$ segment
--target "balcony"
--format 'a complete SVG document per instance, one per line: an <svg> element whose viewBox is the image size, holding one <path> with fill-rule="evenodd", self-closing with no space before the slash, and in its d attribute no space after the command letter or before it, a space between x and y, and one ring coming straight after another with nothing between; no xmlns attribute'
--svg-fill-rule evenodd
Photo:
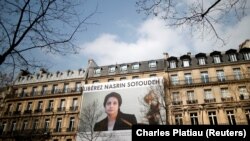
<svg viewBox="0 0 250 141"><path fill-rule="evenodd" d="M68 127L66 131L69 132L74 132L75 130L75 128L70 127L69 129Z"/></svg>
<svg viewBox="0 0 250 141"><path fill-rule="evenodd" d="M21 115L21 111L14 111L13 114L15 116Z"/></svg>
<svg viewBox="0 0 250 141"><path fill-rule="evenodd" d="M7 111L5 113L4 111L4 116L11 116L13 114L11 112Z"/></svg>
<svg viewBox="0 0 250 141"><path fill-rule="evenodd" d="M174 80L170 81L170 86L176 87L181 86L188 86L197 85L210 84L225 83L229 82L233 82L248 81L250 77L250 73L244 75L240 75L240 77L235 75L229 75L221 77L216 77L218 76L212 77L208 77L193 79L188 79L188 81L184 79L182 80Z"/></svg>
<svg viewBox="0 0 250 141"><path fill-rule="evenodd" d="M5 138L12 137L16 137L20 138L20 137L25 140L27 140L27 139L32 137L33 138L37 137L38 138L41 140L41 139L44 140L46 139L44 138L49 138L50 136L50 132L45 130L46 129L41 128L43 129L34 129L36 130L28 129L20 130L10 131L6 131L0 132L0 136L1 134L0 139L1 137Z"/></svg>
<svg viewBox="0 0 250 141"><path fill-rule="evenodd" d="M53 108L48 108L44 111L47 112L52 112L53 110Z"/></svg>
<svg viewBox="0 0 250 141"><path fill-rule="evenodd" d="M24 114L31 114L32 112L32 110L26 110L25 109Z"/></svg>
<svg viewBox="0 0 250 141"><path fill-rule="evenodd" d="M248 95L240 95L239 98L241 100L249 100L250 98Z"/></svg>
<svg viewBox="0 0 250 141"><path fill-rule="evenodd" d="M204 102L207 103L212 103L216 102L216 99L215 98L212 98L208 99L204 99Z"/></svg>
<svg viewBox="0 0 250 141"><path fill-rule="evenodd" d="M194 100L188 100L186 101L188 105L189 104L197 104L198 102L198 100L196 99L192 99Z"/></svg>
<svg viewBox="0 0 250 141"><path fill-rule="evenodd" d="M61 132L61 129L63 128L56 128L52 131L57 132Z"/></svg>
<svg viewBox="0 0 250 141"><path fill-rule="evenodd" d="M58 107L57 110L58 112L62 112L65 111L65 107Z"/></svg>
<svg viewBox="0 0 250 141"><path fill-rule="evenodd" d="M175 105L182 105L182 101L173 101L172 104Z"/></svg>
<svg viewBox="0 0 250 141"><path fill-rule="evenodd" d="M7 99L26 98L38 97L45 96L59 95L60 93L60 95L69 94L81 94L82 90L81 88L73 87L74 88L63 89L49 90L43 91L39 91L27 93L20 93L14 94L16 93L11 93L7 94L5 98Z"/></svg>
<svg viewBox="0 0 250 141"><path fill-rule="evenodd" d="M72 106L71 108L70 106L70 111L77 111L78 110L78 106Z"/></svg>
<svg viewBox="0 0 250 141"><path fill-rule="evenodd" d="M33 112L37 113L41 113L42 111L42 109L37 109Z"/></svg>
<svg viewBox="0 0 250 141"><path fill-rule="evenodd" d="M233 97L223 97L220 99L224 102L229 102L233 101Z"/></svg>

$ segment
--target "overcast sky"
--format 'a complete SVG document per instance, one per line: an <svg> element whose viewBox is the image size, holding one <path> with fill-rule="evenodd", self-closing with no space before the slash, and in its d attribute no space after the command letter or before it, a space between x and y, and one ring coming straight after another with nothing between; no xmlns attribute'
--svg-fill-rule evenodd
<svg viewBox="0 0 250 141"><path fill-rule="evenodd" d="M190 52L194 55L200 52L209 53L215 50L221 51L225 51L231 48L238 49L239 44L250 38L250 14L242 19L238 24L217 25L217 27L224 27L218 29L218 33L227 41L227 45L222 47L220 43L216 42L215 38L212 38L205 34L203 40L200 36L192 35L183 29L173 29L167 28L162 20L155 18L146 18L146 15L136 13L135 0L90 0L88 4L89 9L94 8L98 3L98 13L93 17L91 18L91 22L99 23L96 25L89 25L87 31L77 34L77 44L81 47L80 54L64 56L46 56L47 60L54 65L49 70L53 71L83 68L87 67L88 59L94 59L99 66L133 62L164 58L163 53L167 52L171 56L179 57L189 52Z"/></svg>

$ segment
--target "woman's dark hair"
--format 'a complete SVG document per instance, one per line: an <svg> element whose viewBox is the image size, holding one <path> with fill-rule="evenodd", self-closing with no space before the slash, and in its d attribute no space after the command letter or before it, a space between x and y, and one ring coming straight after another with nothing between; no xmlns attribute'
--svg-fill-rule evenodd
<svg viewBox="0 0 250 141"><path fill-rule="evenodd" d="M107 101L110 97L114 97L117 98L119 106L120 107L122 103L122 99L120 95L121 94L119 94L115 92L112 92L107 95L106 96L104 100L104 104L103 102L104 108L105 106Z"/></svg>

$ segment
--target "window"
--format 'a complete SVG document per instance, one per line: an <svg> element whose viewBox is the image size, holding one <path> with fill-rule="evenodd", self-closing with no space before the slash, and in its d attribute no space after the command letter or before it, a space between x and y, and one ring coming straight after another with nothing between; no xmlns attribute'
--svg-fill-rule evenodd
<svg viewBox="0 0 250 141"><path fill-rule="evenodd" d="M99 83L99 80L94 80L92 83L94 84Z"/></svg>
<svg viewBox="0 0 250 141"><path fill-rule="evenodd" d="M3 122L2 127L2 132L5 132L7 127L7 123L5 122Z"/></svg>
<svg viewBox="0 0 250 141"><path fill-rule="evenodd" d="M192 84L192 75L190 73L186 73L185 76L185 83L188 84Z"/></svg>
<svg viewBox="0 0 250 141"><path fill-rule="evenodd" d="M176 62L175 60L171 60L169 63L170 68L176 68L177 67Z"/></svg>
<svg viewBox="0 0 250 141"><path fill-rule="evenodd" d="M237 59L236 54L229 54L229 58L231 62L233 62L237 61Z"/></svg>
<svg viewBox="0 0 250 141"><path fill-rule="evenodd" d="M74 108L71 110L77 110L78 104L78 99L77 98L73 98L72 104L72 108Z"/></svg>
<svg viewBox="0 0 250 141"><path fill-rule="evenodd" d="M23 97L27 96L27 88L23 88L22 90L21 97Z"/></svg>
<svg viewBox="0 0 250 141"><path fill-rule="evenodd" d="M122 72L126 72L127 70L127 65L121 65L120 68L121 73Z"/></svg>
<svg viewBox="0 0 250 141"><path fill-rule="evenodd" d="M100 74L101 72L101 68L98 68L94 70L94 74Z"/></svg>
<svg viewBox="0 0 250 141"><path fill-rule="evenodd" d="M62 118L58 118L57 121L56 126L56 130L54 131L59 132L61 132L61 126L62 128L61 122L62 124Z"/></svg>
<svg viewBox="0 0 250 141"><path fill-rule="evenodd" d="M50 119L45 119L44 128L47 132L49 129L50 123Z"/></svg>
<svg viewBox="0 0 250 141"><path fill-rule="evenodd" d="M213 95L210 89L206 89L205 91L204 89L205 99L209 100L210 98L210 100L215 98L213 96Z"/></svg>
<svg viewBox="0 0 250 141"><path fill-rule="evenodd" d="M173 100L174 102L178 102L181 101L180 95L179 92L173 92Z"/></svg>
<svg viewBox="0 0 250 141"><path fill-rule="evenodd" d="M53 109L54 101L53 100L49 100L48 107L48 111L52 111Z"/></svg>
<svg viewBox="0 0 250 141"><path fill-rule="evenodd" d="M183 125L183 121L182 114L176 114L175 117L175 124L178 125Z"/></svg>
<svg viewBox="0 0 250 141"><path fill-rule="evenodd" d="M250 109L246 109L245 112L246 118L249 126L250 124Z"/></svg>
<svg viewBox="0 0 250 141"><path fill-rule="evenodd" d="M121 76L120 81L122 81L126 80L126 77L122 77Z"/></svg>
<svg viewBox="0 0 250 141"><path fill-rule="evenodd" d="M201 81L204 83L208 83L209 82L209 78L207 70L206 72L201 72Z"/></svg>
<svg viewBox="0 0 250 141"><path fill-rule="evenodd" d="M27 107L26 111L27 110L28 111L32 110L32 102L28 102Z"/></svg>
<svg viewBox="0 0 250 141"><path fill-rule="evenodd" d="M66 93L70 92L69 91L69 84L64 84L63 92Z"/></svg>
<svg viewBox="0 0 250 141"><path fill-rule="evenodd" d="M33 122L32 129L35 130L33 129L38 129L38 119L35 119Z"/></svg>
<svg viewBox="0 0 250 141"><path fill-rule="evenodd" d="M199 123L198 122L198 118L197 113L190 113L191 125L198 125Z"/></svg>
<svg viewBox="0 0 250 141"><path fill-rule="evenodd" d="M195 99L194 91L187 91L187 97L189 101L194 101Z"/></svg>
<svg viewBox="0 0 250 141"><path fill-rule="evenodd" d="M69 131L73 131L74 130L75 118L74 117L70 117L69 126L68 132Z"/></svg>
<svg viewBox="0 0 250 141"><path fill-rule="evenodd" d="M11 130L13 133L16 129L16 121L13 121L11 126Z"/></svg>
<svg viewBox="0 0 250 141"><path fill-rule="evenodd" d="M179 80L177 75L171 75L171 81L172 85L176 85L179 84Z"/></svg>
<svg viewBox="0 0 250 141"><path fill-rule="evenodd" d="M41 95L45 95L47 91L47 86L43 86L42 88Z"/></svg>
<svg viewBox="0 0 250 141"><path fill-rule="evenodd" d="M236 80L240 80L242 77L241 78L241 73L240 68L235 68L233 69L234 77Z"/></svg>
<svg viewBox="0 0 250 141"><path fill-rule="evenodd" d="M37 110L40 111L42 111L43 105L43 101L39 101L38 104Z"/></svg>
<svg viewBox="0 0 250 141"><path fill-rule="evenodd" d="M109 73L114 73L116 69L116 67L115 66L111 66L110 68L109 66Z"/></svg>
<svg viewBox="0 0 250 141"><path fill-rule="evenodd" d="M149 64L149 68L156 68L157 66L156 61L150 61Z"/></svg>
<svg viewBox="0 0 250 141"><path fill-rule="evenodd" d="M225 75L223 70L217 70L217 77L218 81L222 81L221 82L225 81Z"/></svg>
<svg viewBox="0 0 250 141"><path fill-rule="evenodd" d="M4 115L8 115L11 114L12 108L12 104L8 104L8 106L4 114Z"/></svg>
<svg viewBox="0 0 250 141"><path fill-rule="evenodd" d="M136 63L132 65L132 70L139 70L139 65L140 67L139 63Z"/></svg>
<svg viewBox="0 0 250 141"><path fill-rule="evenodd" d="M244 54L243 52L244 60L250 60L250 52L245 52Z"/></svg>
<svg viewBox="0 0 250 141"><path fill-rule="evenodd" d="M206 61L205 57L202 57L198 59L199 65L206 65Z"/></svg>
<svg viewBox="0 0 250 141"><path fill-rule="evenodd" d="M61 99L60 106L60 108L64 108L65 106L65 99Z"/></svg>
<svg viewBox="0 0 250 141"><path fill-rule="evenodd" d="M183 59L183 67L189 67L190 65L190 61L185 59L184 61Z"/></svg>
<svg viewBox="0 0 250 141"><path fill-rule="evenodd" d="M32 96L35 96L37 93L37 87L33 87L32 90L32 94L31 92Z"/></svg>
<svg viewBox="0 0 250 141"><path fill-rule="evenodd" d="M221 88L221 96L222 98L226 98L230 97L228 90L228 88Z"/></svg>
<svg viewBox="0 0 250 141"><path fill-rule="evenodd" d="M248 99L249 99L249 95L245 86L240 86L239 89L239 95L241 100Z"/></svg>
<svg viewBox="0 0 250 141"><path fill-rule="evenodd" d="M115 80L113 79L108 79L108 82L113 82Z"/></svg>
<svg viewBox="0 0 250 141"><path fill-rule="evenodd" d="M28 121L26 120L23 121L22 130L21 128L22 131L28 128Z"/></svg>
<svg viewBox="0 0 250 141"><path fill-rule="evenodd" d="M218 125L216 113L215 111L211 111L209 112L208 113L208 114L210 125Z"/></svg>
<svg viewBox="0 0 250 141"><path fill-rule="evenodd" d="M230 111L226 111L229 124L232 125L236 125L236 122L234 112L233 110L228 110Z"/></svg>
<svg viewBox="0 0 250 141"><path fill-rule="evenodd" d="M152 78L156 77L158 75L154 74L150 74L149 77Z"/></svg>
<svg viewBox="0 0 250 141"><path fill-rule="evenodd" d="M52 94L54 94L58 92L58 85L53 85L52 90Z"/></svg>
<svg viewBox="0 0 250 141"><path fill-rule="evenodd" d="M214 60L215 65L216 64L221 63L221 60L219 55L215 55L213 58Z"/></svg>
<svg viewBox="0 0 250 141"><path fill-rule="evenodd" d="M81 90L81 82L77 82L76 85L76 92L80 92Z"/></svg>
<svg viewBox="0 0 250 141"><path fill-rule="evenodd" d="M132 79L139 79L139 76L132 76Z"/></svg>
<svg viewBox="0 0 250 141"><path fill-rule="evenodd" d="M16 109L17 112L21 112L21 103L18 103Z"/></svg>

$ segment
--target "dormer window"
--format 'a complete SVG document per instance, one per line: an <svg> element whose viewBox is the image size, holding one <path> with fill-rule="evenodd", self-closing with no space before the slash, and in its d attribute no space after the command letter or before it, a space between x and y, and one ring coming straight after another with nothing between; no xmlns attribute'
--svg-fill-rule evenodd
<svg viewBox="0 0 250 141"><path fill-rule="evenodd" d="M206 61L205 57L202 57L198 59L199 65L206 65Z"/></svg>
<svg viewBox="0 0 250 141"><path fill-rule="evenodd" d="M149 64L149 68L156 68L157 66L156 61L150 61Z"/></svg>
<svg viewBox="0 0 250 141"><path fill-rule="evenodd" d="M229 58L231 62L236 62L237 60L236 54L229 54Z"/></svg>
<svg viewBox="0 0 250 141"><path fill-rule="evenodd" d="M173 56L170 57L166 60L169 62L168 66L169 64L169 68L177 68L177 58Z"/></svg>
<svg viewBox="0 0 250 141"><path fill-rule="evenodd" d="M245 60L250 60L250 52L245 52L243 53L244 59Z"/></svg>
<svg viewBox="0 0 250 141"><path fill-rule="evenodd" d="M98 68L94 70L95 75L96 74L100 74L101 72L101 68Z"/></svg>
<svg viewBox="0 0 250 141"><path fill-rule="evenodd" d="M115 66L111 66L110 68L109 66L109 73L114 73L116 69L116 67Z"/></svg>
<svg viewBox="0 0 250 141"><path fill-rule="evenodd" d="M176 68L177 67L176 62L175 60L171 60L169 63L170 68Z"/></svg>
<svg viewBox="0 0 250 141"><path fill-rule="evenodd" d="M121 73L122 72L127 71L127 65L121 65L120 68Z"/></svg>
<svg viewBox="0 0 250 141"><path fill-rule="evenodd" d="M215 65L216 64L221 63L221 59L219 55L215 55L213 58L214 60Z"/></svg>
<svg viewBox="0 0 250 141"><path fill-rule="evenodd" d="M134 70L138 70L139 68L139 63L136 63L132 65L132 69Z"/></svg>
<svg viewBox="0 0 250 141"><path fill-rule="evenodd" d="M185 67L189 67L191 62L190 63L191 60L190 55L184 55L179 58L182 60L182 66Z"/></svg>
<svg viewBox="0 0 250 141"><path fill-rule="evenodd" d="M240 53L243 55L244 60L250 60L250 48L241 48L239 52Z"/></svg>
<svg viewBox="0 0 250 141"><path fill-rule="evenodd" d="M184 59L183 62L183 67L189 67L190 65L190 61L188 59Z"/></svg>

